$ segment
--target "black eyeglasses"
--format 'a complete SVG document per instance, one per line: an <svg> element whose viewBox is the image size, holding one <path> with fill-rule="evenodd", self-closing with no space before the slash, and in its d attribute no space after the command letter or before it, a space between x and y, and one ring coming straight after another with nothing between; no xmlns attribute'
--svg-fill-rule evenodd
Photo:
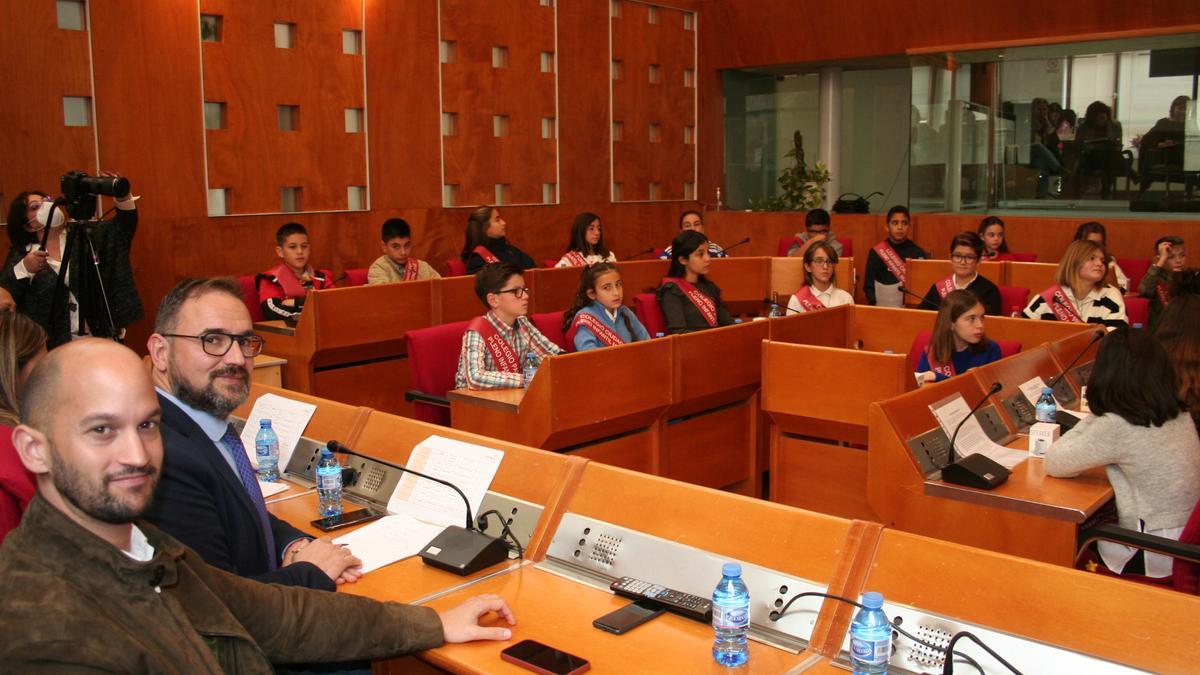
<svg viewBox="0 0 1200 675"><path fill-rule="evenodd" d="M517 288L505 289L496 292L497 294L512 293L516 299L520 299L529 294L529 289L526 287L515 287Z"/></svg>
<svg viewBox="0 0 1200 675"><path fill-rule="evenodd" d="M205 353L212 356L223 357L228 353L232 346L236 341L244 357L251 358L260 354L265 346L265 340L257 335L236 335L218 331L212 331L194 335L172 334L166 333L160 334L166 337L197 339Z"/></svg>

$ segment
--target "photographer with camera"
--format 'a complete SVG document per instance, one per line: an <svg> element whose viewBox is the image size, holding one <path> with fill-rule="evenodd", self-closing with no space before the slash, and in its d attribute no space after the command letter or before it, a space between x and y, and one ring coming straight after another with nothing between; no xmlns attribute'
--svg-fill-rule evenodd
<svg viewBox="0 0 1200 675"><path fill-rule="evenodd" d="M95 177L76 171L64 175L61 182L63 197L55 199L40 191L20 192L10 205L7 227L11 247L0 278L0 283L16 300L17 310L31 317L46 331L51 349L81 335L119 338L125 326L142 317L142 307L133 278L130 255L138 218L128 180L106 171ZM110 220L94 220L98 194L115 198L115 216Z"/></svg>

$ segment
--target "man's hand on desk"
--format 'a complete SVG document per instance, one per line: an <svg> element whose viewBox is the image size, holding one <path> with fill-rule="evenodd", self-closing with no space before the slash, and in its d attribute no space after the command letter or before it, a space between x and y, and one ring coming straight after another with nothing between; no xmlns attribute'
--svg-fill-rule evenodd
<svg viewBox="0 0 1200 675"><path fill-rule="evenodd" d="M289 565L293 562L310 562L319 568L338 584L355 582L362 576L361 567L362 561L353 555L348 547L332 543L331 537L325 536L308 542L298 542L290 548L285 557Z"/></svg>
<svg viewBox="0 0 1200 675"><path fill-rule="evenodd" d="M516 624L515 616L502 597L490 594L476 596L453 608L439 613L443 626L444 638L447 643L458 643L479 640L508 640L511 636L510 628L481 626L478 621L487 614L494 612L511 626Z"/></svg>

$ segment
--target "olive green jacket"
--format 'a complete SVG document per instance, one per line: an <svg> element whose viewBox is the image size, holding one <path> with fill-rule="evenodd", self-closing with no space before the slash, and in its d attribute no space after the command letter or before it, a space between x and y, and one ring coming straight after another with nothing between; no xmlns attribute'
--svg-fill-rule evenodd
<svg viewBox="0 0 1200 675"><path fill-rule="evenodd" d="M146 522L136 523L155 550L152 561L139 563L68 518L38 495L31 502L20 527L9 534L0 550L0 667L0 672L241 673L272 673L271 663L307 663L385 657L442 645L443 634L439 616L429 608L378 602L367 598L252 581L209 566L192 550Z"/></svg>

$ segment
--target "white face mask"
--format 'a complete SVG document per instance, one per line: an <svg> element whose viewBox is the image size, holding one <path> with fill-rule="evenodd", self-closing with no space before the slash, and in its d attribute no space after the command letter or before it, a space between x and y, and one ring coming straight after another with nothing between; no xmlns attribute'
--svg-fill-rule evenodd
<svg viewBox="0 0 1200 675"><path fill-rule="evenodd" d="M50 210L53 205L52 200L48 199L42 203L34 219L44 228L47 224ZM64 223L64 209L60 205L59 208L55 209L51 226L53 228L61 227Z"/></svg>

